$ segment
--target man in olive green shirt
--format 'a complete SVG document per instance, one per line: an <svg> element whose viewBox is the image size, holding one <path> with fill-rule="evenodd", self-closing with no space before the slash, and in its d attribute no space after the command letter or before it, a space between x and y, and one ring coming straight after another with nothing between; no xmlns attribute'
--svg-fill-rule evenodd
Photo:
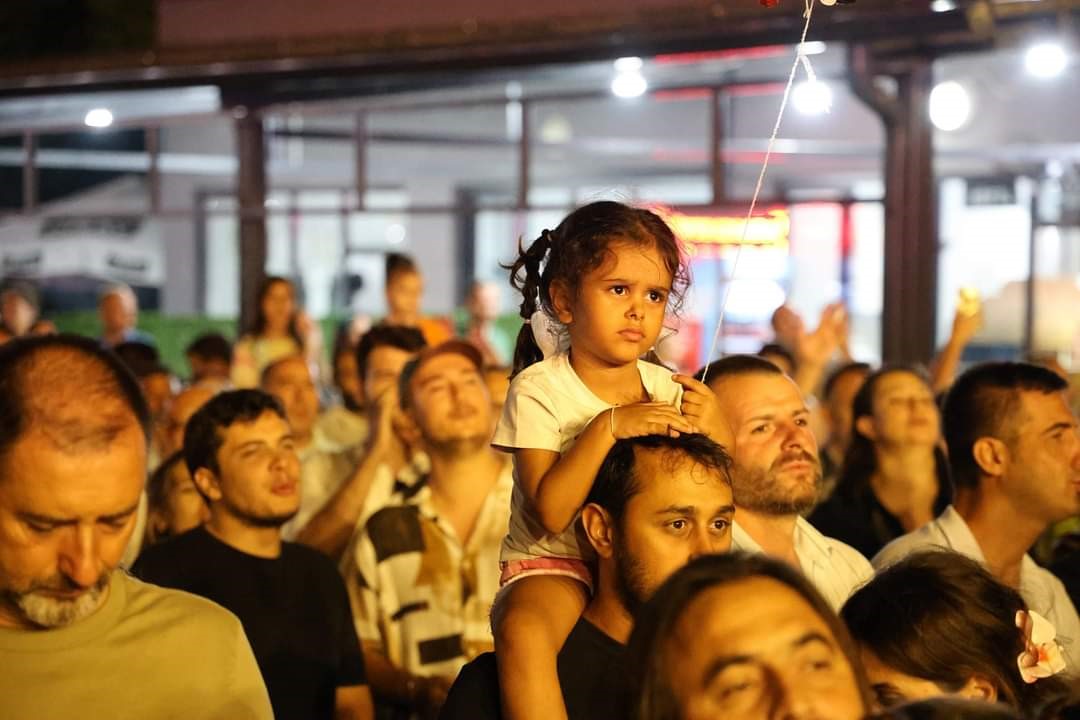
<svg viewBox="0 0 1080 720"><path fill-rule="evenodd" d="M267 693L238 618L208 600L136 581L116 568L133 530L146 470L148 412L136 382L114 357L87 340L65 335L12 341L0 349L0 718L39 720L129 718L200 720L270 720L272 714Z"/></svg>

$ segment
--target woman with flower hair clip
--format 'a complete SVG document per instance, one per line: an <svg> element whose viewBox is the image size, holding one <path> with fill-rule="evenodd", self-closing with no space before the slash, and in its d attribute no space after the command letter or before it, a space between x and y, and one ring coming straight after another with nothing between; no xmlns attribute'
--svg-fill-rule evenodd
<svg viewBox="0 0 1080 720"><path fill-rule="evenodd" d="M558 681L556 656L585 606L593 581L587 542L578 542L578 516L601 464L616 440L653 434L703 433L730 448L730 434L713 393L704 384L642 359L654 347L669 311L677 311L688 283L685 260L676 237L657 213L605 200L572 211L553 231L545 230L510 266L512 285L522 293L521 314L526 321L518 338L511 385L492 445L513 455L515 485L509 531L503 545L501 587L492 616L504 716L514 720L558 720L567 716ZM730 546L730 524L724 519L699 528L682 519L672 521L671 532L709 533L718 552Z"/></svg>
<svg viewBox="0 0 1080 720"><path fill-rule="evenodd" d="M840 613L856 643L879 708L888 708L911 700L947 696L1001 703L1017 710L1025 717L1036 717L1036 710L1067 694L1069 687L1065 679L1065 662L1050 623L1027 609L1018 592L997 582L980 564L961 555L948 552L917 553L885 569L849 599Z"/></svg>

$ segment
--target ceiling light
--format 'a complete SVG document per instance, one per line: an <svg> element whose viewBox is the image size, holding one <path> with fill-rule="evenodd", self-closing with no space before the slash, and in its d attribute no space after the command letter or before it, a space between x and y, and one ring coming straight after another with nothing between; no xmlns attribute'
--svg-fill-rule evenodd
<svg viewBox="0 0 1080 720"><path fill-rule="evenodd" d="M623 57L614 61L614 67L617 72L637 72L641 70L643 66L643 61L638 57Z"/></svg>
<svg viewBox="0 0 1080 720"><path fill-rule="evenodd" d="M971 114L971 100L967 91L960 83L953 81L946 81L935 86L931 92L929 99L929 115L934 126L943 131L953 131L965 126Z"/></svg>
<svg viewBox="0 0 1080 720"><path fill-rule="evenodd" d="M1068 63L1068 57L1064 49L1060 44L1052 42L1044 42L1032 46L1026 51L1024 59L1025 68L1029 74L1039 78L1052 78L1061 74L1065 69Z"/></svg>
<svg viewBox="0 0 1080 720"><path fill-rule="evenodd" d="M635 98L644 94L648 88L648 84L644 77L638 72L620 72L613 80L611 84L611 89L614 95L621 98Z"/></svg>
<svg viewBox="0 0 1080 720"><path fill-rule="evenodd" d="M930 5L932 12L948 12L956 9L957 6L954 0L933 0Z"/></svg>
<svg viewBox="0 0 1080 720"><path fill-rule="evenodd" d="M105 128L111 126L114 118L111 112L105 108L95 108L87 112L84 118L84 122L87 126L95 128Z"/></svg>
<svg viewBox="0 0 1080 720"><path fill-rule="evenodd" d="M792 101L796 109L801 113L807 115L820 115L828 112L832 105L832 91L826 83L818 80L809 80L801 82L795 86L792 92Z"/></svg>

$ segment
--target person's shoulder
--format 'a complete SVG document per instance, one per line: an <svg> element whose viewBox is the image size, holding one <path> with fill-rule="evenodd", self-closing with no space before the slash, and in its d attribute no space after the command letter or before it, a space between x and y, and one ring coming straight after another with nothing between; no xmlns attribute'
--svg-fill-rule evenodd
<svg viewBox="0 0 1080 720"><path fill-rule="evenodd" d="M127 615L150 618L164 629L187 632L191 630L199 630L201 639L207 637L206 633L213 637L226 637L240 627L240 621L233 613L209 599L180 590L161 587L123 573L122 582L126 583Z"/></svg>
<svg viewBox="0 0 1080 720"><path fill-rule="evenodd" d="M872 558L871 563L875 570L881 570L896 563L915 552L926 549L945 547L942 542L936 540L929 524L894 539L887 544Z"/></svg>
<svg viewBox="0 0 1080 720"><path fill-rule="evenodd" d="M515 375L511 382L511 391L515 386L519 389L533 385L545 386L556 381L567 373L570 368L568 356L564 354L556 354L527 366Z"/></svg>
<svg viewBox="0 0 1080 720"><path fill-rule="evenodd" d="M195 528L180 535L168 538L153 545L147 546L141 551L134 566L135 575L152 583L160 573L173 574L183 565L185 560L193 556L205 556L206 532L200 528Z"/></svg>
<svg viewBox="0 0 1080 720"><path fill-rule="evenodd" d="M827 547L832 566L837 570L846 569L858 578L865 579L873 575L873 569L871 563L865 556L852 546L842 541L824 534L807 521L804 526L804 531L812 534Z"/></svg>
<svg viewBox="0 0 1080 720"><path fill-rule="evenodd" d="M440 714L442 720L488 719L493 720L501 718L500 695L496 658L492 651L482 654L463 666L452 686Z"/></svg>
<svg viewBox="0 0 1080 720"><path fill-rule="evenodd" d="M294 542L282 542L282 558L291 566L305 570L305 574L316 577L321 580L341 580L337 567L331 558L319 551L303 544Z"/></svg>

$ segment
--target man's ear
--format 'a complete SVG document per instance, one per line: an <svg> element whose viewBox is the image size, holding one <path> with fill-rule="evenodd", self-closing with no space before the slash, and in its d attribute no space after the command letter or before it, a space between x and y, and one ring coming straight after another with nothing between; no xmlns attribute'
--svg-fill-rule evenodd
<svg viewBox="0 0 1080 720"><path fill-rule="evenodd" d="M876 440L876 434L874 428L872 417L864 415L855 419L854 426L856 432L872 442Z"/></svg>
<svg viewBox="0 0 1080 720"><path fill-rule="evenodd" d="M998 477L1004 475L1010 458L1008 448L1005 443L998 439L984 436L977 439L973 445L972 450L973 457L980 470L987 475Z"/></svg>
<svg viewBox="0 0 1080 720"><path fill-rule="evenodd" d="M552 282L549 288L549 292L556 317L561 324L568 325L573 321L573 316L571 310L571 295L570 290L564 282L557 280Z"/></svg>
<svg viewBox="0 0 1080 720"><path fill-rule="evenodd" d="M976 700L993 703L997 701L998 693L996 686L987 678L981 675L975 675L970 677L961 689L955 694L962 698Z"/></svg>
<svg viewBox="0 0 1080 720"><path fill-rule="evenodd" d="M585 505L581 512L581 522L586 535L599 557L610 558L614 553L614 542L615 524L608 511L593 503Z"/></svg>
<svg viewBox="0 0 1080 720"><path fill-rule="evenodd" d="M214 473L205 467L200 467L196 471L192 478L197 488L203 496L211 501L217 501L221 499L222 495L219 482Z"/></svg>

